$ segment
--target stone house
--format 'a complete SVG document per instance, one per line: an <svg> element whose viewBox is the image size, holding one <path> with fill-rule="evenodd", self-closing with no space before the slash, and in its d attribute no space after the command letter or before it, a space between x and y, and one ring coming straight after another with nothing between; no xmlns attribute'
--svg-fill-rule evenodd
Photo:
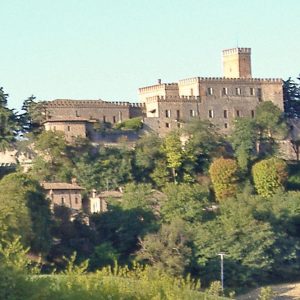
<svg viewBox="0 0 300 300"><path fill-rule="evenodd" d="M60 206L64 206L74 210L82 210L82 197L81 193L84 189L75 183L53 182L42 182L41 184L46 193L46 197L51 201L51 206L57 205Z"/></svg>

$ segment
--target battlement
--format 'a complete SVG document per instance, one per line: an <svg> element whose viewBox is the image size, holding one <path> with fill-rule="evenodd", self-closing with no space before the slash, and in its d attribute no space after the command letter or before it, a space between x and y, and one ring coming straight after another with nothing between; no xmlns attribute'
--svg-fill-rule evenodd
<svg viewBox="0 0 300 300"><path fill-rule="evenodd" d="M160 90L162 89L167 90L174 90L178 89L178 84L176 83L165 83L161 84L158 84L150 86L139 88L139 91L140 93L149 92Z"/></svg>
<svg viewBox="0 0 300 300"><path fill-rule="evenodd" d="M154 96L150 97L147 97L146 100L148 103L153 102L190 102L196 102L200 101L200 97L198 96Z"/></svg>
<svg viewBox="0 0 300 300"><path fill-rule="evenodd" d="M251 48L230 48L232 49L227 49L223 50L223 56L225 56L235 54L247 54L251 55Z"/></svg>
<svg viewBox="0 0 300 300"><path fill-rule="evenodd" d="M130 107L138 107L139 103L133 103L122 101L105 101L100 99L98 100L79 100L61 99L57 99L52 101L47 101L46 104L48 108L70 107L113 107L117 106Z"/></svg>
<svg viewBox="0 0 300 300"><path fill-rule="evenodd" d="M179 85L183 85L188 84L198 83L200 81L200 77L191 77L193 78L188 78L180 80L179 81Z"/></svg>
<svg viewBox="0 0 300 300"><path fill-rule="evenodd" d="M282 83L283 80L280 78L236 78L218 77L199 77L199 82L204 81L223 82L228 82L228 83L232 82L236 83L238 82L245 83L243 82L249 83L253 82L254 83Z"/></svg>

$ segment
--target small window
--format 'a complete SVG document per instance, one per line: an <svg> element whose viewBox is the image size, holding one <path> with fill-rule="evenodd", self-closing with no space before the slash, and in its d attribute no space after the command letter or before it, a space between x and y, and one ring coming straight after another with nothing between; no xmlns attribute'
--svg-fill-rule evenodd
<svg viewBox="0 0 300 300"><path fill-rule="evenodd" d="M240 117L240 111L238 110L236 110L236 117Z"/></svg>
<svg viewBox="0 0 300 300"><path fill-rule="evenodd" d="M262 101L262 92L261 88L258 88L257 91L257 96L259 101Z"/></svg>
<svg viewBox="0 0 300 300"><path fill-rule="evenodd" d="M170 128L170 123L165 123L165 127L168 128Z"/></svg>
<svg viewBox="0 0 300 300"><path fill-rule="evenodd" d="M113 116L113 123L116 123L116 118L117 117Z"/></svg>
<svg viewBox="0 0 300 300"><path fill-rule="evenodd" d="M78 199L79 198L75 197L75 204L78 204Z"/></svg>
<svg viewBox="0 0 300 300"><path fill-rule="evenodd" d="M79 114L77 110L75 111L76 117L79 117Z"/></svg>
<svg viewBox="0 0 300 300"><path fill-rule="evenodd" d="M213 110L209 110L208 113L209 118L213 118Z"/></svg>
<svg viewBox="0 0 300 300"><path fill-rule="evenodd" d="M190 91L190 95L193 96L193 88L191 88Z"/></svg>
<svg viewBox="0 0 300 300"><path fill-rule="evenodd" d="M67 131L70 131L71 130L70 126L67 126Z"/></svg>
<svg viewBox="0 0 300 300"><path fill-rule="evenodd" d="M64 197L61 197L61 204L64 205Z"/></svg>
<svg viewBox="0 0 300 300"><path fill-rule="evenodd" d="M177 110L176 113L177 120L180 119L180 110Z"/></svg>
<svg viewBox="0 0 300 300"><path fill-rule="evenodd" d="M181 128L181 123L177 123L177 128Z"/></svg>
<svg viewBox="0 0 300 300"><path fill-rule="evenodd" d="M236 95L241 95L241 88L236 88Z"/></svg>
<svg viewBox="0 0 300 300"><path fill-rule="evenodd" d="M224 123L224 128L227 129L228 127L228 123Z"/></svg>
<svg viewBox="0 0 300 300"><path fill-rule="evenodd" d="M226 110L224 110L223 113L224 118L227 119L228 117L228 111Z"/></svg>
<svg viewBox="0 0 300 300"><path fill-rule="evenodd" d="M165 116L166 118L170 118L171 116L171 110L165 110Z"/></svg>
<svg viewBox="0 0 300 300"><path fill-rule="evenodd" d="M255 116L255 111L253 110L251 110L251 117L254 118Z"/></svg>
<svg viewBox="0 0 300 300"><path fill-rule="evenodd" d="M228 88L226 87L225 86L222 90L222 95L228 95Z"/></svg>
<svg viewBox="0 0 300 300"><path fill-rule="evenodd" d="M208 95L213 95L213 88L209 87L207 90Z"/></svg>
<svg viewBox="0 0 300 300"><path fill-rule="evenodd" d="M106 120L106 116L103 116L103 121L105 124Z"/></svg>
<svg viewBox="0 0 300 300"><path fill-rule="evenodd" d="M194 117L196 114L195 110L190 110L190 117Z"/></svg>
<svg viewBox="0 0 300 300"><path fill-rule="evenodd" d="M250 95L253 96L255 95L255 91L254 88L250 88Z"/></svg>

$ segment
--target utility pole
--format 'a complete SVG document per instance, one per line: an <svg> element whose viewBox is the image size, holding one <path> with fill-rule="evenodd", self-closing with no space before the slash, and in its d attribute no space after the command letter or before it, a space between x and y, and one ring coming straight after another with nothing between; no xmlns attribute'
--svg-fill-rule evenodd
<svg viewBox="0 0 300 300"><path fill-rule="evenodd" d="M218 254L220 256L221 262L220 260L221 266L221 283L222 293L224 290L224 257L226 254L222 252Z"/></svg>

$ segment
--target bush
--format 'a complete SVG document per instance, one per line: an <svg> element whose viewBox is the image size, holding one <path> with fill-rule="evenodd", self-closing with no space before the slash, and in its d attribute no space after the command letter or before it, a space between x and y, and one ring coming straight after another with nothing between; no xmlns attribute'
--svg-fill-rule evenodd
<svg viewBox="0 0 300 300"><path fill-rule="evenodd" d="M137 118L128 119L128 120L122 122L115 125L115 128L118 129L133 130L137 131L142 128L143 123L142 122L141 118L137 117Z"/></svg>

